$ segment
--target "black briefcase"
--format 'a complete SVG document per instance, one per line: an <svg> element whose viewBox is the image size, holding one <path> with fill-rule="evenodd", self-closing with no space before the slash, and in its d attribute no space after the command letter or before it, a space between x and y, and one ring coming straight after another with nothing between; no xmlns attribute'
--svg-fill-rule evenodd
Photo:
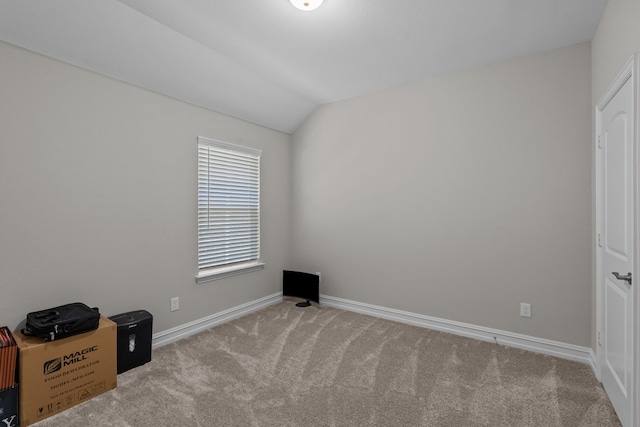
<svg viewBox="0 0 640 427"><path fill-rule="evenodd" d="M91 331L97 329L99 325L100 315L98 308L91 308L82 303L76 302L49 309L28 313L26 321L26 326L22 331L23 334L29 336L37 336L46 341L51 341Z"/></svg>

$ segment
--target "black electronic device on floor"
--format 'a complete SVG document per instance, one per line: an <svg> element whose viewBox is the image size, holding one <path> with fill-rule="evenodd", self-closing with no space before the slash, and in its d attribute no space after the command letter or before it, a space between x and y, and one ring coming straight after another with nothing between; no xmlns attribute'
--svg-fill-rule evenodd
<svg viewBox="0 0 640 427"><path fill-rule="evenodd" d="M117 373L119 374L151 361L152 343L152 330L153 316L148 312L144 310L138 310L109 317L113 321L117 324Z"/></svg>
<svg viewBox="0 0 640 427"><path fill-rule="evenodd" d="M313 301L319 304L319 285L320 277L317 275L303 272L284 270L283 273L283 296L289 296L304 299L307 301L297 303L296 306L301 307L307 307L311 305L310 301Z"/></svg>

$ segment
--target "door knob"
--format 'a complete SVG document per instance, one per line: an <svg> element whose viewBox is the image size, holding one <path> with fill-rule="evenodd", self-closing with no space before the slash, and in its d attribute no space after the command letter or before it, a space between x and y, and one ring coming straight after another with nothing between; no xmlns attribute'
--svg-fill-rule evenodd
<svg viewBox="0 0 640 427"><path fill-rule="evenodd" d="M615 279L627 281L630 286L632 283L632 273L628 273L627 275L621 275L617 272L612 272L612 274L617 278Z"/></svg>

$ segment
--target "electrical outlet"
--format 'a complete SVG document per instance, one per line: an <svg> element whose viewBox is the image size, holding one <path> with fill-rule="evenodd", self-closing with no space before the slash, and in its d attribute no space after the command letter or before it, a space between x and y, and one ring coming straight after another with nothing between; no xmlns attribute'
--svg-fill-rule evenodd
<svg viewBox="0 0 640 427"><path fill-rule="evenodd" d="M314 273L319 277L319 282L321 282L321 273L319 272Z"/></svg>
<svg viewBox="0 0 640 427"><path fill-rule="evenodd" d="M179 297L173 297L175 298L171 298L171 311L175 311L179 310Z"/></svg>
<svg viewBox="0 0 640 427"><path fill-rule="evenodd" d="M520 316L529 318L532 317L531 312L531 304L527 303L521 303L520 306Z"/></svg>

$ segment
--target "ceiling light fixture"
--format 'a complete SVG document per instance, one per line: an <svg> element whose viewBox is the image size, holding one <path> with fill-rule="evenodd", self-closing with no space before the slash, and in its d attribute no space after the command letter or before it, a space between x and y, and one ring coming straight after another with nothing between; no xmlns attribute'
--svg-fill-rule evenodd
<svg viewBox="0 0 640 427"><path fill-rule="evenodd" d="M290 0L291 3L297 8L304 11L309 11L317 9L323 2L325 0Z"/></svg>

